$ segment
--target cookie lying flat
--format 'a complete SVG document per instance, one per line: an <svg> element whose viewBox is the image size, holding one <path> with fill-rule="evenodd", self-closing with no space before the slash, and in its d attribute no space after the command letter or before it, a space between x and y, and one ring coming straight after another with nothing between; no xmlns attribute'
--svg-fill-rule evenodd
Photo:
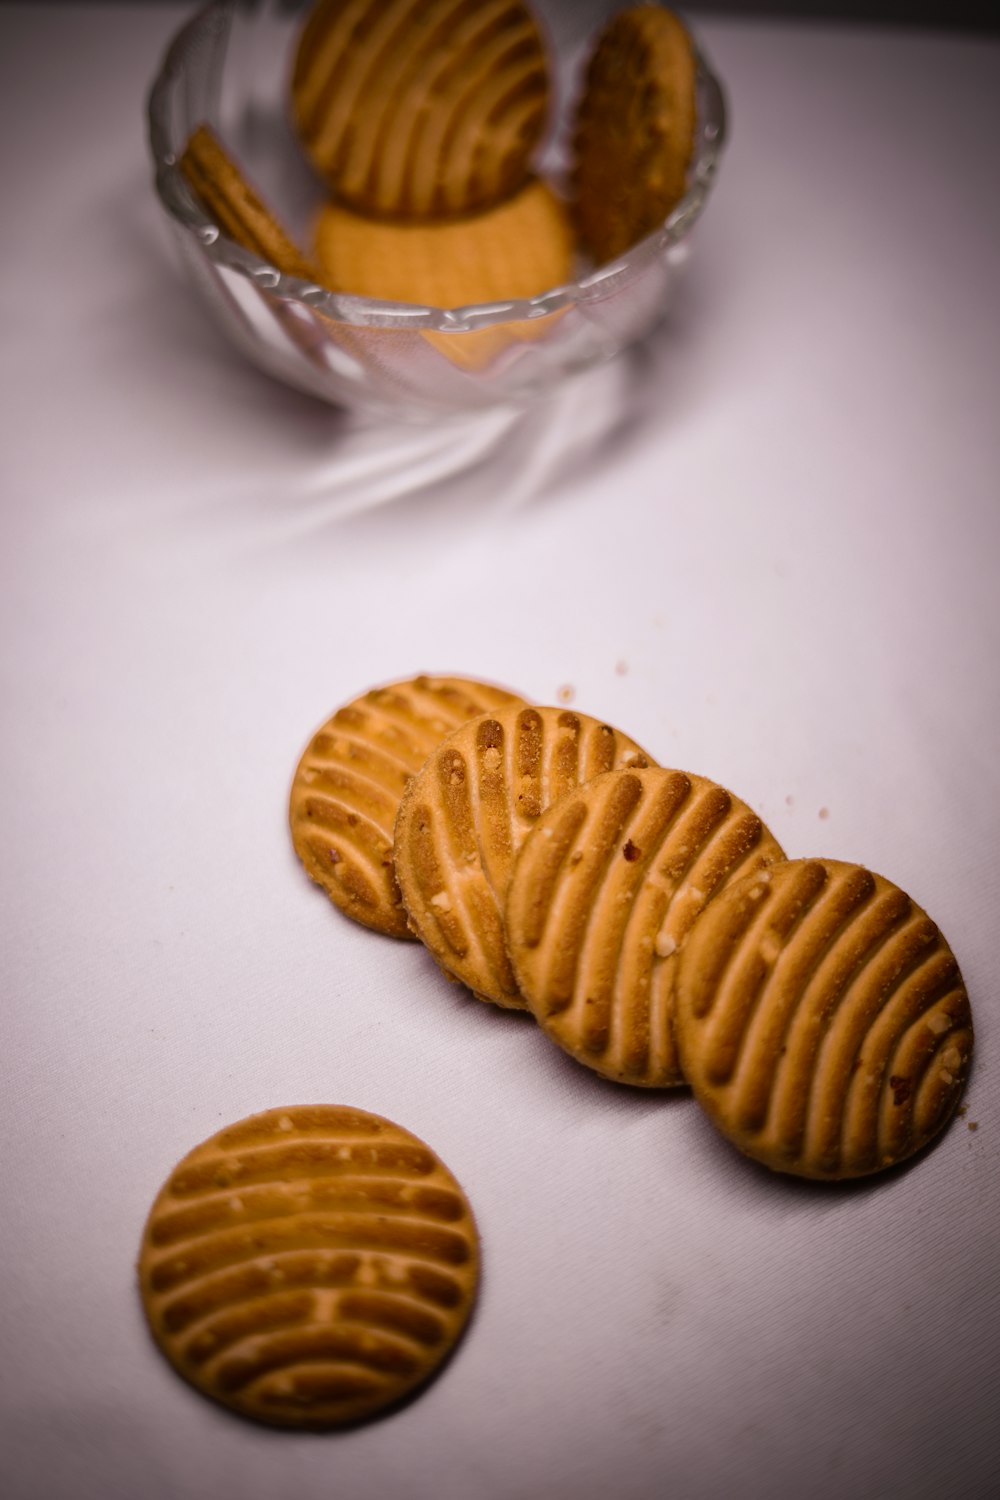
<svg viewBox="0 0 1000 1500"><path fill-rule="evenodd" d="M678 17L656 4L642 4L617 14L601 35L588 67L574 132L575 205L580 239L599 265L614 259L658 227L685 193L687 170L693 151L696 116L696 62L690 38Z"/></svg>
<svg viewBox="0 0 1000 1500"><path fill-rule="evenodd" d="M179 161L180 170L207 211L227 236L286 274L312 281L316 280L316 271L243 175L209 126L202 124L196 129Z"/></svg>
<svg viewBox="0 0 1000 1500"><path fill-rule="evenodd" d="M518 0L322 0L309 15L299 41L291 85L294 124L305 151L337 196L363 213L399 218L426 218L465 214L500 201L521 186L545 125L548 106L548 72L541 34L529 10Z"/></svg>
<svg viewBox="0 0 1000 1500"><path fill-rule="evenodd" d="M524 1008L505 945L502 912L515 855L538 818L558 798L599 773L621 766L644 767L654 763L636 743L614 728L582 714L552 707L507 709L472 720L445 740L413 779L401 804L395 832L396 873L412 927L447 973L468 985L480 998L511 1008Z"/></svg>
<svg viewBox="0 0 1000 1500"><path fill-rule="evenodd" d="M677 1033L682 1065L698 1099L720 1130L742 1151L773 1169L813 1178L849 1178L885 1168L918 1150L940 1130L958 1104L973 1048L971 1012L955 957L931 919L897 887L857 865L830 860L798 860L771 866L730 886L711 903L692 931L681 956L677 988Z"/></svg>
<svg viewBox="0 0 1000 1500"><path fill-rule="evenodd" d="M156 1198L144 1231L139 1263L141 1297L154 1340L179 1374L199 1391L244 1416L279 1426L312 1429L339 1426L375 1415L426 1381L454 1346L469 1316L478 1280L478 1240L471 1208L456 1181L425 1143L386 1119L351 1108L314 1106L267 1110L221 1131L185 1156Z"/></svg>
<svg viewBox="0 0 1000 1500"><path fill-rule="evenodd" d="M505 924L508 947L521 994L550 1038L581 1062L608 1078L641 1086L664 1087L683 1083L673 1032L673 989L678 956L693 923L713 897L739 876L785 856L758 816L736 797L708 779L674 770L652 769L608 772L562 798L537 821L518 854L506 899Z"/></svg>
<svg viewBox="0 0 1000 1500"><path fill-rule="evenodd" d="M316 223L314 252L326 286L346 293L444 308L531 298L567 282L572 275L574 248L572 228L564 205L548 185L535 178L502 204L471 216L439 223L395 223L367 218L337 204L326 204ZM461 366L478 369L517 339L540 337L557 315L460 333L425 332L425 339Z"/></svg>
<svg viewBox="0 0 1000 1500"><path fill-rule="evenodd" d="M396 937L410 936L393 867L393 830L400 800L411 777L421 768L431 751L459 725L488 709L523 705L523 700L502 688L466 678L421 676L376 688L338 709L312 737L298 764L291 788L289 818L294 847L308 874L347 915L377 931Z"/></svg>
<svg viewBox="0 0 1000 1500"><path fill-rule="evenodd" d="M314 251L329 286L348 293L446 308L478 303L529 298L568 280L572 268L573 240L567 213L550 186L534 178L511 199L479 214L436 224L396 224L364 217L334 203L326 204L317 220Z"/></svg>

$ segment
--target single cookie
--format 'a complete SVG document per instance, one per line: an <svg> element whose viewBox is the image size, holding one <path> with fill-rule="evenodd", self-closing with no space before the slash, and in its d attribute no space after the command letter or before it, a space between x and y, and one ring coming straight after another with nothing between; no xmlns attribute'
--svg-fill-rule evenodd
<svg viewBox="0 0 1000 1500"><path fill-rule="evenodd" d="M441 744L411 783L401 804L395 830L396 872L411 925L446 972L468 985L482 999L507 1007L525 1009L505 945L502 911L516 852L543 812L563 795L602 772L621 766L645 767L654 763L634 741L610 726L585 715L553 707L509 708L470 721Z"/></svg>
<svg viewBox="0 0 1000 1500"><path fill-rule="evenodd" d="M455 1345L469 1317L478 1281L478 1239L471 1208L454 1177L424 1143L387 1119L347 1107L314 1106L271 1109L226 1128L191 1151L175 1169L153 1204L144 1232L138 1267L142 1300L153 1338L177 1372L200 1392L245 1416L283 1427L318 1429L341 1426L379 1413L428 1379Z"/></svg>
<svg viewBox="0 0 1000 1500"><path fill-rule="evenodd" d="M180 170L206 210L228 237L284 273L311 281L317 280L317 272L251 186L210 127L203 124L196 129L179 161Z"/></svg>
<svg viewBox="0 0 1000 1500"><path fill-rule="evenodd" d="M741 1151L776 1170L814 1178L840 1179L867 1174L906 1158L929 1141L953 1113L962 1090L973 1047L971 1012L956 960L936 926L919 906L889 881L855 864L826 859L789 861L747 876L720 893L698 920L681 955L677 988L677 1035L684 1073L713 1122Z"/></svg>
<svg viewBox="0 0 1000 1500"><path fill-rule="evenodd" d="M674 1042L674 985L678 956L692 925L710 900L736 878L785 856L758 816L727 790L704 778L670 769L612 770L563 797L538 819L517 856L506 899L504 928L519 990L547 1035L579 1061L608 1078L644 1087L671 1087L684 1082Z"/></svg>
<svg viewBox="0 0 1000 1500"><path fill-rule="evenodd" d="M393 866L393 829L401 797L409 781L443 739L459 725L488 709L524 706L524 700L499 687L466 678L421 676L375 688L337 710L312 737L298 764L291 788L289 818L294 847L308 874L342 911L364 925L391 936L410 937Z"/></svg>
<svg viewBox="0 0 1000 1500"><path fill-rule="evenodd" d="M690 37L677 16L656 4L642 4L619 13L601 34L589 64L574 130L575 207L580 240L599 265L614 259L661 225L685 192L687 171L693 151L696 117L696 61Z"/></svg>
<svg viewBox="0 0 1000 1500"><path fill-rule="evenodd" d="M566 283L572 276L574 250L573 233L566 210L550 186L534 178L509 200L478 214L441 223L397 223L373 220L332 202L324 207L317 221L314 252L326 286L345 293L443 308L526 299ZM462 368L480 369L513 343L541 337L560 315L556 314L463 332L425 331L424 338Z"/></svg>
<svg viewBox="0 0 1000 1500"><path fill-rule="evenodd" d="M315 257L324 272L325 284L345 293L446 308L478 303L529 298L565 282L572 272L573 236L566 210L549 185L533 178L512 198L479 214L441 223L398 224L367 218L333 202L326 205L318 217L315 234Z"/></svg>
<svg viewBox="0 0 1000 1500"><path fill-rule="evenodd" d="M532 14L519 0L322 0L309 15L298 43L291 85L293 122L306 153L337 196L365 214L417 219L465 214L498 202L519 188L528 174L530 158L545 128L548 105L548 74L543 40Z"/></svg>

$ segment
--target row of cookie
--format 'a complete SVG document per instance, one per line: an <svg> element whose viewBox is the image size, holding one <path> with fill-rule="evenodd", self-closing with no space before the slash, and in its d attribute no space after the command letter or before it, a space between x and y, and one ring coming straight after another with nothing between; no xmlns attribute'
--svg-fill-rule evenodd
<svg viewBox="0 0 1000 1500"><path fill-rule="evenodd" d="M760 818L735 795L706 778L661 767L626 734L569 709L530 706L504 690L464 679L423 677L374 690L340 709L309 742L293 781L290 815L294 844L309 873L346 912L379 931L417 934L444 970L487 1002L531 1010L546 1034L579 1062L616 1081L646 1087L690 1086L715 1123L746 1153L776 1169L823 1178L862 1175L909 1155L937 1133L958 1102L972 1051L971 1016L957 963L934 923L901 890L862 867L831 860L789 860Z"/></svg>
<svg viewBox="0 0 1000 1500"><path fill-rule="evenodd" d="M487 0L440 3L434 15L409 0L380 4L323 0L307 18L297 49L291 87L292 113L306 152L335 196L318 214L310 250L301 250L206 123L197 128L179 162L188 183L225 234L287 273L351 294L443 308L530 298L572 279L576 241L597 264L612 259L662 222L684 191L694 134L696 69L692 44L679 20L660 6L644 5L620 14L601 36L592 57L576 120L572 214L552 187L533 172L531 158L546 121L550 85L541 32L525 7ZM437 340L460 363L488 361L498 342L475 330L460 341Z"/></svg>

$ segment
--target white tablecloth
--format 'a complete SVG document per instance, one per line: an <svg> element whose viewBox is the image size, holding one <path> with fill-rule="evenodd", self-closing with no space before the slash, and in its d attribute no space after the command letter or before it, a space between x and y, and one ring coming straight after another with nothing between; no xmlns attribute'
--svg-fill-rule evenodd
<svg viewBox="0 0 1000 1500"><path fill-rule="evenodd" d="M9 1499L469 1500L716 1500L717 1496L986 1497L1000 1477L1000 1114L996 1090L1000 812L998 342L1000 47L975 37L707 20L701 30L731 93L733 140L673 313L641 358L605 369L505 433L478 431L486 459L446 482L441 434L366 432L250 370L223 343L172 264L148 182L142 96L181 9L23 5L0 9L5 207L0 226L3 707L0 1492ZM858 859L902 885L935 916L959 956L975 1010L978 1053L963 1115L914 1167L850 1188L812 1187L766 1175L717 1138L690 1098L635 1093L598 1081L554 1049L527 1018L493 1012L443 980L423 951L355 929L307 883L284 827L287 785L303 741L334 706L374 683L424 670L478 674L618 722L663 762L718 778L759 809L789 853ZM481 1226L486 1270L473 1326L444 1375L401 1412L351 1433L317 1438L269 1432L227 1416L178 1381L146 1336L133 1266L147 1206L176 1159L222 1124L275 1104L343 1101L389 1115L433 1144L469 1191Z"/></svg>

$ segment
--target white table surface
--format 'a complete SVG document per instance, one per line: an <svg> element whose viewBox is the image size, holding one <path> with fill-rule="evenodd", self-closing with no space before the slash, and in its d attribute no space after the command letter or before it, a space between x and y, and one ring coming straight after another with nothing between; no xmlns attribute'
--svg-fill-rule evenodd
<svg viewBox="0 0 1000 1500"><path fill-rule="evenodd" d="M983 1497L1000 1481L1000 1110L997 1099L1000 812L998 332L1000 47L972 37L706 20L700 29L731 92L733 139L674 313L640 360L614 366L529 417L500 455L457 480L396 497L386 457L427 436L350 432L330 410L271 383L231 355L174 268L149 186L141 103L179 8L0 8L4 210L0 224L2 819L0 1493L10 1500L336 1496L340 1500L645 1500L649 1497ZM635 1093L596 1080L552 1047L527 1018L490 1011L444 981L422 950L366 934L337 915L299 871L285 829L286 787L304 739L337 704L375 683L423 670L487 675L544 702L571 684L578 708L620 723L662 760L722 780L760 810L789 852L856 859L891 877L933 913L958 954L974 1006L978 1052L963 1115L914 1167L846 1190L771 1178L718 1140L691 1099ZM475 1322L445 1374L399 1414L342 1436L285 1436L228 1417L178 1381L147 1339L133 1265L148 1204L177 1158L225 1123L273 1104L344 1101L389 1115L432 1143L467 1187L480 1221L486 1267Z"/></svg>

